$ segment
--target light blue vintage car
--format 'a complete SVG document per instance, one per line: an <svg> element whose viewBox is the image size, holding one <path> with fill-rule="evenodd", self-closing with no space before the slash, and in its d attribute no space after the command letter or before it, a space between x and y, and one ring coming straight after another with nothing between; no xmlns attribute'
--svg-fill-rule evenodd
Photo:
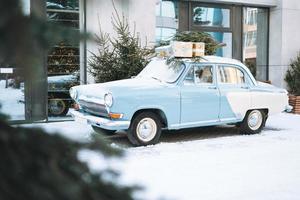
<svg viewBox="0 0 300 200"><path fill-rule="evenodd" d="M236 60L211 56L206 56L200 59L173 59L165 60L156 58L151 61L137 77L129 79L98 84L75 86L70 89L70 94L77 104L77 110L71 111L76 120L90 124L97 132L111 134L119 130L126 130L128 138L133 145L146 145L158 143L162 129L172 130L176 129L227 124L237 124L240 128L242 133L247 134L259 133L264 126L268 116L272 114L291 110L288 101L287 91L268 84L256 81L246 66Z"/></svg>

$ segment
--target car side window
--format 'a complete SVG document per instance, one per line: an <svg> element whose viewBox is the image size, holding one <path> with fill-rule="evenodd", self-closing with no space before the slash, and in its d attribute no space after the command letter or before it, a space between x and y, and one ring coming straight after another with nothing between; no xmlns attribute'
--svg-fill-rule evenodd
<svg viewBox="0 0 300 200"><path fill-rule="evenodd" d="M243 72L239 69L235 67L231 66L219 66L218 69L218 82L220 83L237 84L244 84L245 82L245 76Z"/></svg>
<svg viewBox="0 0 300 200"><path fill-rule="evenodd" d="M185 85L196 84L212 84L213 82L213 67L209 65L193 65L187 74L185 78L184 83Z"/></svg>
<svg viewBox="0 0 300 200"><path fill-rule="evenodd" d="M195 69L195 83L198 84L212 84L213 82L213 70L212 66L196 66Z"/></svg>

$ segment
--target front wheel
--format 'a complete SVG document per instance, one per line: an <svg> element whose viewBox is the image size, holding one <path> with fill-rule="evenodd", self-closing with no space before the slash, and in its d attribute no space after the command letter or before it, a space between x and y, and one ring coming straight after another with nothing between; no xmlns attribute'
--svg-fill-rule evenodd
<svg viewBox="0 0 300 200"><path fill-rule="evenodd" d="M253 134L260 133L263 128L265 126L266 118L266 113L260 110L250 110L252 111L248 111L243 121L240 125L240 130L242 134Z"/></svg>
<svg viewBox="0 0 300 200"><path fill-rule="evenodd" d="M158 143L161 133L161 126L162 128L161 122L157 115L151 112L145 112L139 114L133 119L129 129L127 133L129 141L134 145L139 146L144 146Z"/></svg>

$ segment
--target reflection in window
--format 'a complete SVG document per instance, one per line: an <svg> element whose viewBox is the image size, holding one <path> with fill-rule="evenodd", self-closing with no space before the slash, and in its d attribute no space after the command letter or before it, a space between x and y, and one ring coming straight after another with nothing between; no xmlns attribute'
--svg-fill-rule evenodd
<svg viewBox="0 0 300 200"><path fill-rule="evenodd" d="M156 42L158 43L163 40L170 40L172 37L176 32L178 28L178 2L175 0L158 0L156 4Z"/></svg>
<svg viewBox="0 0 300 200"><path fill-rule="evenodd" d="M167 28L156 28L156 41L162 41L160 40L166 41L171 39L174 35L175 33L176 35L176 31L175 29Z"/></svg>
<svg viewBox="0 0 300 200"><path fill-rule="evenodd" d="M213 70L212 66L197 66L199 67L195 67L195 75L196 79L195 79L196 84L205 84L209 83L209 84L213 82L213 74L212 70Z"/></svg>
<svg viewBox="0 0 300 200"><path fill-rule="evenodd" d="M209 7L205 7L195 6L197 7L193 7L193 16L192 14L193 19L193 23L196 25L214 27L224 27L229 28L230 26L230 9L218 8Z"/></svg>
<svg viewBox="0 0 300 200"><path fill-rule="evenodd" d="M79 43L75 43L71 44L65 41L61 41L54 46L49 53L47 58L48 76L48 114L55 117L68 115L69 103L71 99L68 92L71 86L78 84L79 76L78 76L80 61ZM79 32L79 0L47 0L47 17L50 22L66 27L70 27L75 32Z"/></svg>
<svg viewBox="0 0 300 200"><path fill-rule="evenodd" d="M213 82L213 67L211 66L191 66L191 68L187 74L185 78L184 83L186 85L191 85L196 83L197 84L212 84Z"/></svg>
<svg viewBox="0 0 300 200"><path fill-rule="evenodd" d="M218 81L221 83L237 84L241 84L245 83L245 80L243 72L238 69L234 67L224 66L219 66L218 69Z"/></svg>
<svg viewBox="0 0 300 200"><path fill-rule="evenodd" d="M69 44L64 41L62 41L55 45L49 53L47 62L48 66L48 75L66 75L75 72L79 70L79 44ZM79 32L79 0L48 0L46 6L47 4L47 14L48 20L54 23L62 26L74 28L74 31Z"/></svg>
<svg viewBox="0 0 300 200"><path fill-rule="evenodd" d="M216 53L216 56L218 56L232 58L232 33L228 32L208 32L215 40L221 43L224 43L226 46L219 48Z"/></svg>
<svg viewBox="0 0 300 200"><path fill-rule="evenodd" d="M268 25L268 9L262 8L253 8L245 7L243 10L243 17L244 15L243 24L243 62L247 65L254 76L259 80L267 80L267 57Z"/></svg>

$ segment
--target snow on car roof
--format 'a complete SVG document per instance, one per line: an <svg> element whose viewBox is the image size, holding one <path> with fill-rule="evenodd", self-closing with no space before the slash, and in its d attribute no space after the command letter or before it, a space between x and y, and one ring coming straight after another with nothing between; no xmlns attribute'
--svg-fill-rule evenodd
<svg viewBox="0 0 300 200"><path fill-rule="evenodd" d="M234 59L222 57L216 56L205 56L201 58L201 62L219 63L234 64L240 65L243 64L239 61ZM189 62L194 62L194 60L189 58L185 58L182 60Z"/></svg>

